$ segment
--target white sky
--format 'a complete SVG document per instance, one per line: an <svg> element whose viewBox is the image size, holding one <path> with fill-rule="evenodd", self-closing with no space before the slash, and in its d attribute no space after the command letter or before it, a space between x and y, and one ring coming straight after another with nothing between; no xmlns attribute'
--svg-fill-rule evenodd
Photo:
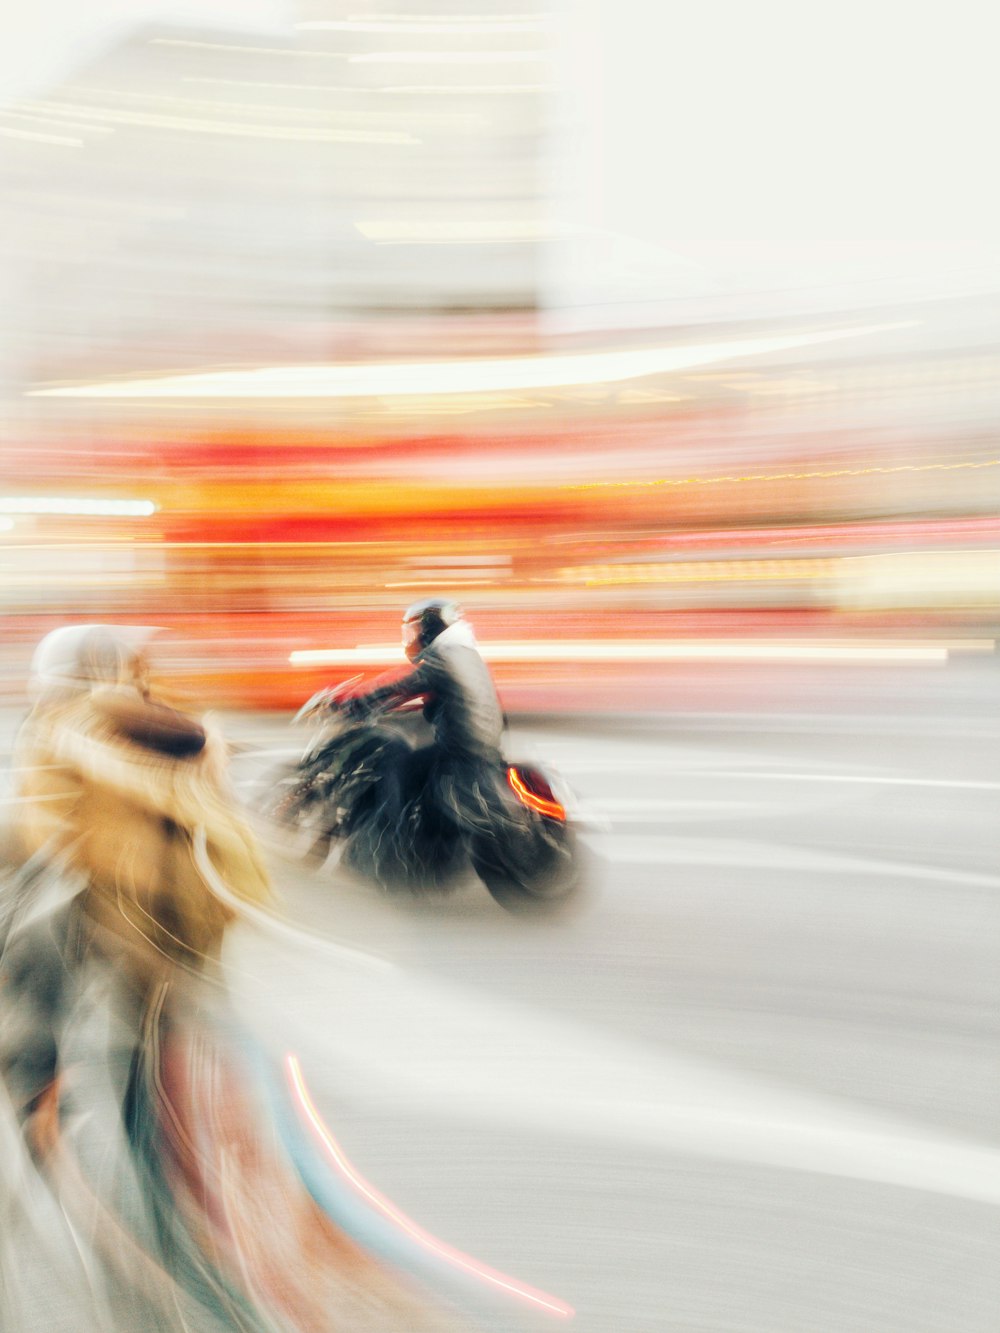
<svg viewBox="0 0 1000 1333"><path fill-rule="evenodd" d="M569 128L552 162L555 217L591 230L590 242L566 246L553 288L591 289L600 301L605 273L612 287L656 298L658 273L672 292L686 272L696 289L706 272L721 286L873 280L898 274L1000 273L1000 188L995 164L1000 111L993 0L950 0L948 5L918 6L907 0L688 0L553 0L562 19L558 80L565 88L559 116ZM117 37L146 22L181 23L289 38L294 34L295 0L36 0L10 8L0 49L0 103L45 90ZM356 9L393 7L360 0Z"/></svg>
<svg viewBox="0 0 1000 1333"><path fill-rule="evenodd" d="M274 33L291 30L289 11L284 0L32 0L28 4L9 5L4 14L3 40L0 44L0 104L47 91L52 85L72 73L76 67L127 33L145 24L161 22Z"/></svg>
<svg viewBox="0 0 1000 1333"><path fill-rule="evenodd" d="M622 266L635 254L635 297L655 292L653 252L658 251L666 285L676 292L705 265L721 287L894 280L969 283L990 272L1000 282L1000 187L995 163L1000 116L996 9L991 0L955 0L947 5L920 6L906 0L700 0L678 5L659 0L562 0L576 30L567 58L575 69L571 95L590 126L572 170L583 183L585 219L612 237L629 236L633 246L619 246Z"/></svg>

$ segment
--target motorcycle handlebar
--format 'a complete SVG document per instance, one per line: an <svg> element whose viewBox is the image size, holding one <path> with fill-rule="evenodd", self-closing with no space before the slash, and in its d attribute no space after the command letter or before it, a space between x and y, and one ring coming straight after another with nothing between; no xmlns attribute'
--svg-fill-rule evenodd
<svg viewBox="0 0 1000 1333"><path fill-rule="evenodd" d="M293 718L293 726L321 712L332 712L338 710L345 701L344 696L349 689L362 679L361 675L356 675L334 686L323 688L313 694L302 706Z"/></svg>

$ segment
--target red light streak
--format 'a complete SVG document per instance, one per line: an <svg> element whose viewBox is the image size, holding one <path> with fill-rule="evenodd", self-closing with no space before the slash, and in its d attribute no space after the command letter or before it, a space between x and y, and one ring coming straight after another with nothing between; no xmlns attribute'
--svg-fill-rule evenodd
<svg viewBox="0 0 1000 1333"><path fill-rule="evenodd" d="M337 1168L353 1187L393 1223L436 1256L480 1279L561 1318L571 1318L575 1312L572 1307L554 1297L519 1282L491 1268L445 1243L424 1230L363 1178L348 1160L322 1119L308 1091L296 1056L288 1053L286 1060L289 1081L308 1122Z"/></svg>
<svg viewBox="0 0 1000 1333"><path fill-rule="evenodd" d="M548 800L533 793L525 785L516 768L510 766L507 771L508 782L521 802L528 807L544 815L560 820L565 820L566 814L564 807L557 802Z"/></svg>

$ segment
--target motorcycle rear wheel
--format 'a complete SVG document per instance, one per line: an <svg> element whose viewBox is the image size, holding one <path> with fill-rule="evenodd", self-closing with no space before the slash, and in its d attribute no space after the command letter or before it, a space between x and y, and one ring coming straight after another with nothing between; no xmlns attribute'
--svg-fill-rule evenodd
<svg viewBox="0 0 1000 1333"><path fill-rule="evenodd" d="M535 829L529 846L519 848L520 855L510 855L510 849L502 849L495 840L478 836L471 841L470 858L475 871L499 906L511 913L538 913L555 908L573 896L582 879L582 854L572 829L565 824L545 819L544 826Z"/></svg>

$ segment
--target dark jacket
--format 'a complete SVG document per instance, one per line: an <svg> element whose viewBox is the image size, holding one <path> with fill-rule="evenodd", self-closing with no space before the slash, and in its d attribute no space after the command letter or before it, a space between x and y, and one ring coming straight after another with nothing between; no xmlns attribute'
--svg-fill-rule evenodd
<svg viewBox="0 0 1000 1333"><path fill-rule="evenodd" d="M412 671L395 682L375 689L362 697L361 702L374 706L402 703L420 697L425 700L424 715L434 728L436 742L442 751L457 757L492 758L499 750L504 721L503 713L489 668L478 649L469 627L461 621L442 632L417 658Z"/></svg>

